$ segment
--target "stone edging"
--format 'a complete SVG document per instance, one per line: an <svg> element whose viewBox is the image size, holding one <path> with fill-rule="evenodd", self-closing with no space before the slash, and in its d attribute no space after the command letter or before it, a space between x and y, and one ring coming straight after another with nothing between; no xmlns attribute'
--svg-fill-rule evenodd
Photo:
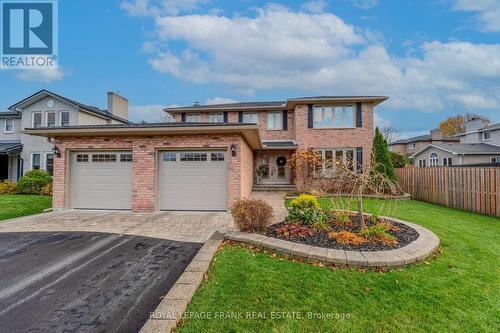
<svg viewBox="0 0 500 333"><path fill-rule="evenodd" d="M146 333L169 332L175 328L185 311L194 294L203 280L203 278L209 267L214 256L223 240L223 234L216 232L208 239L202 247L164 298L141 329L139 333Z"/></svg>
<svg viewBox="0 0 500 333"><path fill-rule="evenodd" d="M410 200L411 198L411 194L407 193L402 194L404 195L395 196L391 196L371 195L363 195L363 198L369 198L385 200ZM320 197L344 197L351 196L351 194L327 194L323 195L318 196ZM298 197L297 195L286 195L285 198L287 200L292 200Z"/></svg>
<svg viewBox="0 0 500 333"><path fill-rule="evenodd" d="M304 244L287 241L259 234L239 232L231 232L225 235L225 238L230 240L249 243L265 248L274 250L280 253L287 254L306 259L310 261L318 261L339 266L380 268L381 267L400 267L408 265L415 262L423 260L429 256L439 247L440 241L438 237L431 231L419 225L392 218L384 217L383 218L407 225L413 228L418 232L419 236L415 241L403 247L397 249L382 251L351 251L312 246Z"/></svg>

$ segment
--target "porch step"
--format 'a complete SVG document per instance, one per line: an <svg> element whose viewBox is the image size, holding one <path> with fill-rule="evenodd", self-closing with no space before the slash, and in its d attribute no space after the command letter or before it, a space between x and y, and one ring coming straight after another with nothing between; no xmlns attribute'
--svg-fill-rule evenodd
<svg viewBox="0 0 500 333"><path fill-rule="evenodd" d="M294 185L286 184L268 184L264 185L260 184L261 185L254 185L253 187L253 191L279 191L292 192L296 190L295 186Z"/></svg>

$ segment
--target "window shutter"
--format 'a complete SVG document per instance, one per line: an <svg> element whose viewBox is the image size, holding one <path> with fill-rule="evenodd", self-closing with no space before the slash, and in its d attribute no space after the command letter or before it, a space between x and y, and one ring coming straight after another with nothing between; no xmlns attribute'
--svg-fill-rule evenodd
<svg viewBox="0 0 500 333"><path fill-rule="evenodd" d="M224 123L228 123L228 113L226 110L223 114L223 121Z"/></svg>
<svg viewBox="0 0 500 333"><path fill-rule="evenodd" d="M286 110L283 111L283 115L282 118L283 116L282 122L283 120L283 130L287 131L288 129L288 111Z"/></svg>
<svg viewBox="0 0 500 333"><path fill-rule="evenodd" d="M308 128L313 128L313 106L314 105L310 104L308 106Z"/></svg>
<svg viewBox="0 0 500 333"><path fill-rule="evenodd" d="M363 171L363 149L362 147L358 147L357 146L356 151L357 169L358 173L362 173Z"/></svg>
<svg viewBox="0 0 500 333"><path fill-rule="evenodd" d="M362 127L362 103L358 102L357 104L356 102L356 127Z"/></svg>
<svg viewBox="0 0 500 333"><path fill-rule="evenodd" d="M181 122L186 122L186 113L181 113Z"/></svg>
<svg viewBox="0 0 500 333"><path fill-rule="evenodd" d="M238 121L239 123L243 123L243 113L244 112L240 111L238 113Z"/></svg>

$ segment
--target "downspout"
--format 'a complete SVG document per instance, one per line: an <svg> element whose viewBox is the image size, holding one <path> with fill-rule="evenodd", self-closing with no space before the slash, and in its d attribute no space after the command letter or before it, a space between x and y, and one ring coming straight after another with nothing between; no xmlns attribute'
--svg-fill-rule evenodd
<svg viewBox="0 0 500 333"><path fill-rule="evenodd" d="M459 156L460 166L463 164L462 157L466 154L462 154Z"/></svg>

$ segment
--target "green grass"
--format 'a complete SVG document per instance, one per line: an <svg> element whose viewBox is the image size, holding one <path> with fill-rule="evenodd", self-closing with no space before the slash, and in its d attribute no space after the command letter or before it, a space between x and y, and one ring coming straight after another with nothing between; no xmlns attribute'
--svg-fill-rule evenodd
<svg viewBox="0 0 500 333"><path fill-rule="evenodd" d="M209 279L202 284L188 307L187 316L198 316L209 313L212 319L187 318L177 332L398 332L402 331L421 332L499 332L500 326L500 219L452 209L415 201L399 201L395 216L422 225L437 233L441 240L442 253L424 263L414 264L407 268L394 270L384 273L342 269L333 269L271 257L265 253L234 245L226 245L218 254L209 271ZM309 313L348 313L349 319L269 319L273 311L300 312L303 317ZM218 319L220 312L235 312L240 313L255 312L267 315L268 319ZM366 200L365 205L366 210L380 214L379 207L388 205L386 201ZM321 204L328 207L331 203L329 199L322 199Z"/></svg>
<svg viewBox="0 0 500 333"><path fill-rule="evenodd" d="M50 208L52 204L52 197L48 196L26 195L0 195L0 221L33 214L41 213L45 209Z"/></svg>

